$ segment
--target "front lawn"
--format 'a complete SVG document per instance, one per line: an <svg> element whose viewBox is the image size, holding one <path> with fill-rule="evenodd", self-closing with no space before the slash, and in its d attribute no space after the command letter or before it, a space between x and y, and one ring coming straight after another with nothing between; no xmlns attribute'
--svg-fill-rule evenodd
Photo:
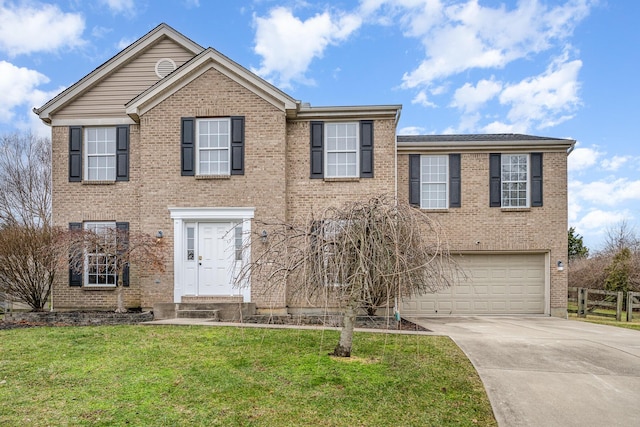
<svg viewBox="0 0 640 427"><path fill-rule="evenodd" d="M105 326L101 327L46 327L0 331L0 425L47 426L51 425L218 426L444 426L497 425L481 381L470 363L458 347L448 337L385 334L357 333L354 340L354 358L338 359L327 356L337 342L338 331L282 330L218 327L152 326Z"/></svg>

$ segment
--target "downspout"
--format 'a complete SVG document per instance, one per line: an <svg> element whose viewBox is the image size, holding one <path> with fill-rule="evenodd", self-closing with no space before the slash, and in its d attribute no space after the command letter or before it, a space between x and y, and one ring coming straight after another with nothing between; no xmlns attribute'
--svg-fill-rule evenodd
<svg viewBox="0 0 640 427"><path fill-rule="evenodd" d="M397 127L400 119L401 113L401 107L397 112L395 120L394 131L394 170L394 197L397 204L398 200L398 142Z"/></svg>

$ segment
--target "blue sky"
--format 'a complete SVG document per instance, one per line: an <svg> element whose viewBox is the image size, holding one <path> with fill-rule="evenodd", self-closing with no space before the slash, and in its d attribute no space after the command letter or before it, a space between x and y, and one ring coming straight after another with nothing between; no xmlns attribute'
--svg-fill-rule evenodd
<svg viewBox="0 0 640 427"><path fill-rule="evenodd" d="M640 145L637 140L640 51L640 0L367 0L335 1L273 0L233 1L179 0L162 2L156 0L38 1L0 0L0 135L22 129L49 136L49 130L30 112L88 73L163 21L204 47L212 47L281 88L296 99L315 105L403 104L399 130L401 134L480 133L522 133L575 139L579 142L569 158L569 224L576 227L590 249L599 249L607 230L625 221L640 233Z"/></svg>

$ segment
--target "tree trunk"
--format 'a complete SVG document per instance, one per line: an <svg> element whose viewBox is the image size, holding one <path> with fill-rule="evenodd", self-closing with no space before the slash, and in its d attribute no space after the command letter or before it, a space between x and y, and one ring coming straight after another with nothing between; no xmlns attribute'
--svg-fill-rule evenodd
<svg viewBox="0 0 640 427"><path fill-rule="evenodd" d="M332 355L338 357L350 357L351 353L354 327L356 318L356 308L349 304L345 310L343 322L344 322L338 345L336 346Z"/></svg>
<svg viewBox="0 0 640 427"><path fill-rule="evenodd" d="M127 310L124 305L123 293L122 272L118 275L117 292L117 307L115 311L117 313L125 313L128 311Z"/></svg>

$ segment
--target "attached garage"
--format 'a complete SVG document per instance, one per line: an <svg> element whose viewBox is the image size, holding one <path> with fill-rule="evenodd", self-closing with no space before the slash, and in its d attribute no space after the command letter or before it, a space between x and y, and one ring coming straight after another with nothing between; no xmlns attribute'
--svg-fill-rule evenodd
<svg viewBox="0 0 640 427"><path fill-rule="evenodd" d="M406 316L472 315L531 314L545 314L546 296L545 254L469 254L460 256L456 259L466 275L454 286L435 294L428 294L404 301L401 307L401 315Z"/></svg>

